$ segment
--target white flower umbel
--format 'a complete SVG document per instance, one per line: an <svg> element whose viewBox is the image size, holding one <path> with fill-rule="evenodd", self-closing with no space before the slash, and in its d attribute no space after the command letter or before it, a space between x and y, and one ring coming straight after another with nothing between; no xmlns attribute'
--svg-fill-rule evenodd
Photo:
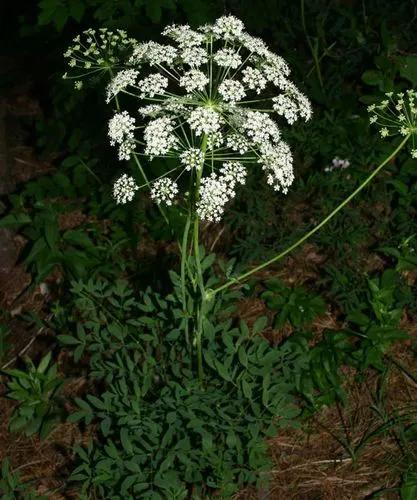
<svg viewBox="0 0 417 500"><path fill-rule="evenodd" d="M98 30L89 29L78 35L73 39L73 43L64 54L64 58L68 59L68 64L71 69L71 75L65 74L63 78L73 78L77 79L101 72L107 72L110 67L119 65L133 50L137 42L129 37L124 30L109 31L106 27Z"/></svg>
<svg viewBox="0 0 417 500"><path fill-rule="evenodd" d="M224 48L215 53L213 57L214 60L218 66L235 69L241 66L242 60L239 54L232 49L228 48Z"/></svg>
<svg viewBox="0 0 417 500"><path fill-rule="evenodd" d="M193 69L186 73L180 78L179 82L180 86L184 87L186 89L187 93L191 93L196 90L203 91L206 86L209 82L209 78L201 71Z"/></svg>
<svg viewBox="0 0 417 500"><path fill-rule="evenodd" d="M113 146L117 144L119 145L119 159L130 159L130 154L135 148L134 129L135 131L135 119L129 115L127 111L115 114L109 121L108 130L108 134L110 138L110 144Z"/></svg>
<svg viewBox="0 0 417 500"><path fill-rule="evenodd" d="M198 148L191 148L186 150L180 154L180 162L184 165L186 170L189 171L193 169L200 169L202 165L204 159L204 155L202 151Z"/></svg>
<svg viewBox="0 0 417 500"><path fill-rule="evenodd" d="M294 179L291 151L282 140L280 128L297 120L308 121L311 117L311 107L307 97L289 80L290 70L284 59L275 53L261 40L246 33L243 23L234 16L227 15L195 30L187 25L170 25L162 31L168 43L140 42L129 39L124 32L89 31L76 40L67 53L71 73L75 72L76 81L80 80L79 69L108 72L112 79L107 89L107 101L119 109L109 124L110 143L118 146L120 159L134 158L138 164L138 156L169 158L165 176L152 186L152 197L157 203L168 202L157 193L176 185L177 179L184 186L186 202L198 203L198 214L206 220L219 221L228 200L234 197L235 190L243 181L249 165L265 171L266 181L276 191L286 193ZM124 111L124 94L128 105L135 97L138 101L135 113ZM383 127L382 134L386 134L391 129ZM163 179L175 179L173 184ZM408 130L406 119L402 125Z"/></svg>
<svg viewBox="0 0 417 500"><path fill-rule="evenodd" d="M118 204L125 204L133 199L135 193L139 188L136 184L134 178L124 173L120 178L116 180L113 186L113 196Z"/></svg>
<svg viewBox="0 0 417 500"><path fill-rule="evenodd" d="M143 98L147 97L152 98L156 95L160 95L164 94L166 89L168 86L168 79L159 73L154 73L156 74L152 74L138 82L138 87L140 91L140 97Z"/></svg>
<svg viewBox="0 0 417 500"><path fill-rule="evenodd" d="M211 108L199 107L192 111L187 121L192 131L194 131L197 136L204 134L211 134L219 130L223 122L223 120L221 116L218 112Z"/></svg>
<svg viewBox="0 0 417 500"><path fill-rule="evenodd" d="M163 203L169 206L173 203L175 197L178 193L178 187L177 183L173 180L169 178L165 177L166 178L157 179L152 185L150 195L152 200L159 204Z"/></svg>
<svg viewBox="0 0 417 500"><path fill-rule="evenodd" d="M228 162L223 164L219 174L212 173L211 175L202 179L199 194L199 200L197 204L197 213L201 219L210 222L219 222L224 212L226 204L236 196L235 188L237 184L244 184L246 179L246 169L238 162Z"/></svg>
<svg viewBox="0 0 417 500"><path fill-rule="evenodd" d="M244 98L246 94L245 95L244 87L241 82L230 79L225 79L219 87L219 93L226 102L236 103Z"/></svg>
<svg viewBox="0 0 417 500"><path fill-rule="evenodd" d="M173 146L177 143L177 138L173 133L174 127L174 123L172 119L168 117L160 117L153 120L146 126L144 133L144 138L146 146L145 149L145 153L151 157L158 156L162 156L169 152Z"/></svg>
<svg viewBox="0 0 417 500"><path fill-rule="evenodd" d="M125 89L129 86L131 86L135 84L138 75L138 71L133 69L126 69L128 70L123 70L118 73L113 79L107 88L107 95L106 102L109 103L112 98L117 95L120 91Z"/></svg>
<svg viewBox="0 0 417 500"><path fill-rule="evenodd" d="M264 166L262 167L267 173L267 183L272 186L275 191L280 191L286 194L294 179L293 166L293 161L290 149L288 145L282 141L277 144L279 145L262 147L262 153L259 162Z"/></svg>
<svg viewBox="0 0 417 500"><path fill-rule="evenodd" d="M368 111L370 114L370 123L377 125L381 138L392 137L398 135L405 137L410 134L411 138L411 158L417 158L417 91L413 90L408 91L395 94L392 92L385 93L385 98L379 103L368 106Z"/></svg>

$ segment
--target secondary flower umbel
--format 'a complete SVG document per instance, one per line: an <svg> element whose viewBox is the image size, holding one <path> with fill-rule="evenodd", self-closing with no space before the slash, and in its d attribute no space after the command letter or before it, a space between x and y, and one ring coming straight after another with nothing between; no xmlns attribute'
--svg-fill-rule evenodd
<svg viewBox="0 0 417 500"><path fill-rule="evenodd" d="M85 31L85 40L78 37L67 53L71 66L79 69L110 70L113 76L107 88L106 101L116 105L117 111L109 124L109 136L112 145L118 146L120 160L143 155L150 158L161 157L173 160L173 164L167 163L167 177L161 176L151 183L151 197L159 204L172 204L183 183L187 197L193 185L197 191L190 199L202 220L219 221L227 204L235 195L237 186L244 183L248 165L259 166L265 173L267 183L276 191L286 193L294 178L291 150L281 137L279 123L273 118L274 114L291 125L298 119L309 120L312 113L309 101L289 79L290 70L284 59L272 52L263 41L246 33L242 22L233 16L223 16L213 23L194 30L189 25L171 25L161 33L170 40L169 44L133 42L122 31L113 36L108 32ZM135 97L140 102L135 111L120 110L119 103L123 94ZM188 180L181 176L185 171L192 177Z"/></svg>
<svg viewBox="0 0 417 500"><path fill-rule="evenodd" d="M417 92L413 90L407 90L404 94L403 92L395 94L390 92L384 94L386 98L379 103L368 106L368 111L370 114L370 120L371 124L376 124L379 128L379 132L382 138L398 135L405 136L410 135L412 143L411 156L417 159Z"/></svg>

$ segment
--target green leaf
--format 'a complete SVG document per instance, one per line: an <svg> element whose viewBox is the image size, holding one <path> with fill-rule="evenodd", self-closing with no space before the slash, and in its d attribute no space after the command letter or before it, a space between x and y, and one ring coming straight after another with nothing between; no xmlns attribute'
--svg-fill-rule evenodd
<svg viewBox="0 0 417 500"><path fill-rule="evenodd" d="M17 225L21 225L28 224L32 222L32 220L30 216L26 214L9 214L4 217L0 219L0 227L5 227Z"/></svg>
<svg viewBox="0 0 417 500"><path fill-rule="evenodd" d="M48 367L48 366L50 362L52 353L50 352L48 352L42 359L37 369L38 372L40 373L44 373Z"/></svg>
<svg viewBox="0 0 417 500"><path fill-rule="evenodd" d="M398 58L400 75L410 81L413 86L417 86L417 56L413 55L409 55L402 57Z"/></svg>
<svg viewBox="0 0 417 500"><path fill-rule="evenodd" d="M400 490L401 500L415 500L417 497L417 472L410 472L406 474L406 475L403 483Z"/></svg>

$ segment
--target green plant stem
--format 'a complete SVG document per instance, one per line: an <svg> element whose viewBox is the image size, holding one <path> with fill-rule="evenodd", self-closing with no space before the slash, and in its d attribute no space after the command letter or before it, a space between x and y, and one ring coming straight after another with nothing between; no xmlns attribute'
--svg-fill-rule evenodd
<svg viewBox="0 0 417 500"><path fill-rule="evenodd" d="M314 62L316 69L317 75L322 91L324 91L324 85L320 65L320 59L317 52L317 47L314 47L311 42L310 37L307 30L305 18L305 0L300 0L301 5L301 18L303 30L305 34L307 42L311 52Z"/></svg>
<svg viewBox="0 0 417 500"><path fill-rule="evenodd" d="M194 216L193 237L193 245L196 269L197 269L197 281L201 296L201 304L197 316L196 341L197 354L198 372L198 376L201 384L203 384L204 376L202 349L202 339L203 321L205 310L206 294L204 284L203 274L201 266L201 260L199 248L199 218L195 212ZM197 171L195 187L195 198L194 203L198 203L200 183L203 171L204 159L207 147L207 143L208 137L204 135L201 146L201 150L203 154L203 159L200 167Z"/></svg>
<svg viewBox="0 0 417 500"><path fill-rule="evenodd" d="M187 217L185 225L184 230L181 247L181 287L182 299L183 311L186 318L185 323L185 333L186 341L188 346L190 345L189 338L189 321L187 315L188 314L187 309L186 279L186 264L188 256L188 238L190 229L191 221L191 211L192 210L188 209Z"/></svg>
<svg viewBox="0 0 417 500"><path fill-rule="evenodd" d="M299 246L317 232L326 224L345 206L359 193L363 190L385 165L391 161L395 157L408 141L411 135L407 135L389 156L387 156L369 176L362 182L358 188L354 191L325 218L311 230L308 232L297 241L274 257L262 264L229 281L216 289L210 290L207 299L211 299L217 293L228 288L234 284L242 282L255 273L278 261Z"/></svg>

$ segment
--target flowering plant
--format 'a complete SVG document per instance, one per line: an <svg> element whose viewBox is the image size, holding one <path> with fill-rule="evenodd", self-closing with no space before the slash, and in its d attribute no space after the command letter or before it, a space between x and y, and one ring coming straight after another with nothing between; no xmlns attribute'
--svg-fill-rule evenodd
<svg viewBox="0 0 417 500"><path fill-rule="evenodd" d="M411 154L412 158L417 158L417 145L416 141L417 129L417 92L411 89L405 92L401 92L396 94L392 92L387 92L384 99L379 103L368 106L368 111L370 114L370 122L379 127L379 132L382 138L391 137L397 135L411 138Z"/></svg>
<svg viewBox="0 0 417 500"><path fill-rule="evenodd" d="M106 102L116 108L114 116L109 120L108 131L111 145L117 146L119 160L133 159L145 183L138 185L135 177L125 173L114 183L113 194L117 203L129 203L140 188L147 186L151 197L163 211L163 206L183 202L187 215L181 247L182 254L181 277L185 335L190 346L196 346L199 376L203 377L201 339L208 295L203 278L199 244L199 221L219 222L229 201L235 197L237 187L245 183L248 165L259 165L266 175L266 182L277 192L286 193L294 179L292 155L289 146L282 139L279 124L270 116L275 115L292 124L299 118L308 121L313 113L309 101L289 79L290 70L284 59L270 50L262 40L246 33L242 21L231 15L219 18L211 25L206 25L194 30L189 25L171 25L161 32L172 43L164 44L153 42L140 43L131 39L122 30L114 33L104 29L98 31L90 29L74 39L74 44L66 53L71 71L64 77L76 79L75 88L82 89L81 77L105 72L111 76L106 91ZM142 167L140 157L174 159L172 167L167 168L162 176L156 177ZM131 102L133 98L140 101L135 113L130 113L119 104L122 96ZM200 302L193 310L189 310L189 287L200 295ZM193 341L189 340L190 323L194 334ZM195 265L184 264L191 256ZM191 222L193 226L193 238L189 238ZM181 190L183 194L181 201L176 201Z"/></svg>
<svg viewBox="0 0 417 500"><path fill-rule="evenodd" d="M114 183L113 192L116 203L126 203L132 200L138 190L146 186L165 217L163 206L181 202L187 213L181 245L181 269L180 284L183 313L182 323L188 349L196 354L199 378L203 382L202 339L207 311L216 295L236 283L240 283L256 272L281 259L320 229L362 190L393 157L413 138L412 156L417 157L414 141L416 133L416 93L398 94L370 107L371 121L381 126L381 136L403 135L402 141L355 190L326 217L295 243L271 259L214 289L208 288L204 280L199 238L200 221L219 222L229 201L235 197L237 187L245 183L248 165L259 165L266 175L266 181L277 192L286 193L294 180L292 157L289 146L282 140L279 125L271 116L278 115L291 125L300 118L308 122L312 113L309 101L289 79L290 70L286 62L267 47L263 41L246 33L242 22L233 16L225 16L194 31L187 25L166 27L162 34L171 40L171 45L153 42L139 43L122 31L88 30L74 39L74 45L66 52L71 72L64 77L76 79L75 88L82 89L81 77L107 74L111 78L106 90L106 102L115 106L115 115L109 120L108 131L111 145L118 147L119 160L134 159L144 184L138 185L135 177L125 173ZM164 175L158 177L145 173L140 157L168 159ZM119 101L121 96L141 102L133 115L122 108Z"/></svg>
<svg viewBox="0 0 417 500"><path fill-rule="evenodd" d="M158 204L172 205L179 192L179 181L186 171L192 176L188 184L186 180L186 202L194 203L199 219L218 222L224 212L226 203L235 196L237 186L245 182L248 164L259 164L265 172L267 181L274 190L286 193L294 178L291 152L287 144L282 140L279 126L271 117L272 113L282 117L290 124L301 118L307 121L311 116L311 107L308 100L289 79L290 70L285 61L270 50L263 41L246 33L242 22L233 16L223 16L212 25L203 26L196 31L185 25L171 25L162 32L173 44L161 44L154 42L139 43L128 38L124 32L112 34L106 31L87 30L66 53L70 66L88 74L112 67L113 75L106 92L106 103L116 103L117 111L109 123L108 132L111 144L117 146L120 160L128 160L133 155L137 156L173 158L177 163L162 176L147 182L151 197ZM138 187L132 178L125 174L115 184L114 195L118 204L130 201ZM118 99L122 95L131 96L141 101L138 109L132 116L128 111L120 109ZM116 47L121 51L121 55L115 55Z"/></svg>

